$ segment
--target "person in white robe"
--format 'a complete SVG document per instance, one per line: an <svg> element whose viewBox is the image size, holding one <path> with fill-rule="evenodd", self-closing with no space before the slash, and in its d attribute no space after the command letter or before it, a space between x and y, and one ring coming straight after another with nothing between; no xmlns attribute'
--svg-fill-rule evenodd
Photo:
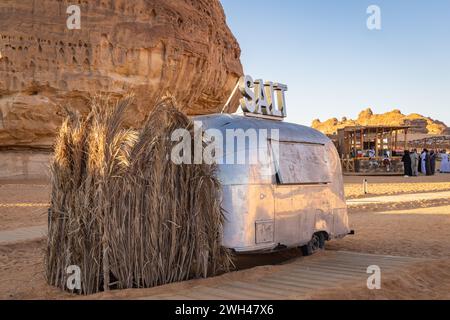
<svg viewBox="0 0 450 320"><path fill-rule="evenodd" d="M419 156L416 149L415 149L410 153L411 163L412 175L414 176L418 176L418 170L419 160Z"/></svg>
<svg viewBox="0 0 450 320"><path fill-rule="evenodd" d="M448 154L444 151L440 154L441 160L440 172L443 173L450 173L450 161L449 154Z"/></svg>
<svg viewBox="0 0 450 320"><path fill-rule="evenodd" d="M421 160L421 173L425 175L427 173L426 166L427 151L424 150L421 154L420 158Z"/></svg>

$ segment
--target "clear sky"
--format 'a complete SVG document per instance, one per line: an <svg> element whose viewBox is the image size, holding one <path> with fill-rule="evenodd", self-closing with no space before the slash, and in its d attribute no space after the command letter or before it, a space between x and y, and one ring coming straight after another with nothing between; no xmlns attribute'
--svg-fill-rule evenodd
<svg viewBox="0 0 450 320"><path fill-rule="evenodd" d="M221 0L227 17L228 24L239 43L242 51L241 59L245 73L257 78L288 84L287 101L288 121L309 125L313 119L318 118L323 121L332 117L356 117L359 111L370 106L376 114L398 108L404 113L418 113L446 122L450 127L450 0L228 0ZM368 30L366 22L369 16L366 12L369 5L378 5L381 10L381 30Z"/></svg>

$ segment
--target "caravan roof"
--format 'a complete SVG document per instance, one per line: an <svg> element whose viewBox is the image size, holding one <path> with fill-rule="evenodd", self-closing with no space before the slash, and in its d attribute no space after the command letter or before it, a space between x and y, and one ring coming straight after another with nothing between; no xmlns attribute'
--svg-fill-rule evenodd
<svg viewBox="0 0 450 320"><path fill-rule="evenodd" d="M255 117L250 117L232 114L215 114L211 115L199 116L194 117L194 120L202 122L204 129L214 128L223 131L227 129L239 129L246 130L251 128L256 129L279 129L279 140L286 142L296 142L322 144L326 144L330 141L327 136L316 130L306 126L285 122L273 120L268 120Z"/></svg>

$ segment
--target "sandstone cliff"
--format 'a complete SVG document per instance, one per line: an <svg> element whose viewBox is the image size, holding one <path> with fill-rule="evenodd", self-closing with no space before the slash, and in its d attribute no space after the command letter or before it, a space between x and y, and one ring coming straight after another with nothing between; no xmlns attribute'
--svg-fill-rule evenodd
<svg viewBox="0 0 450 320"><path fill-rule="evenodd" d="M144 119L152 105L159 96L166 93L172 93L185 112L190 115L216 112L220 110L242 72L239 46L226 24L224 12L218 0L136 0L78 1L81 11L81 30L68 30L66 23L69 16L66 12L70 2L58 0L23 1L3 0L0 4L0 146L50 147L61 118L60 106L67 105L83 110L90 93L101 92L119 96L131 90L136 93L138 103L128 112L129 122L137 125Z"/></svg>
<svg viewBox="0 0 450 320"><path fill-rule="evenodd" d="M333 134L340 128L347 126L362 125L380 125L395 126L408 125L412 127L410 133L439 134L443 135L450 134L450 129L443 122L436 120L417 114L404 115L398 109L382 114L374 114L372 110L369 108L359 113L358 119L352 120L345 117L339 121L337 118L332 118L322 122L317 119L312 122L312 127L326 134Z"/></svg>

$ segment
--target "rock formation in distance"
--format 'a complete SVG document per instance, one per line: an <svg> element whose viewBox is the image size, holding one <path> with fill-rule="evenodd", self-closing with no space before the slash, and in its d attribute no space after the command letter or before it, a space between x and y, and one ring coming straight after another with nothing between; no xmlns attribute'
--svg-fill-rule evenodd
<svg viewBox="0 0 450 320"><path fill-rule="evenodd" d="M401 126L406 125L411 126L410 133L434 134L445 135L450 134L450 128L446 126L443 122L426 117L415 113L408 115L402 114L400 110L396 109L392 111L381 114L374 114L370 108L367 108L359 113L358 119L353 120L345 117L340 120L336 118L332 118L322 122L318 118L312 122L312 127L326 134L332 134L336 133L338 129L348 126L363 125L374 125Z"/></svg>

